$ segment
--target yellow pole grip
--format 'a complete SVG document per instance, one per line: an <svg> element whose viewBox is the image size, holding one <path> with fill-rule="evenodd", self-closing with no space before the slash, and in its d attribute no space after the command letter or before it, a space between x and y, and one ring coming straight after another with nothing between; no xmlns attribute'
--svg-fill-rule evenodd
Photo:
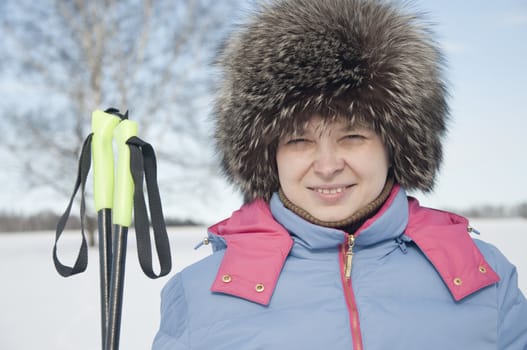
<svg viewBox="0 0 527 350"><path fill-rule="evenodd" d="M97 212L101 209L112 209L114 189L114 163L112 141L114 128L118 125L121 120L119 117L96 109L92 114L92 133L93 131L92 144L93 172L94 182L94 194L95 208Z"/></svg>
<svg viewBox="0 0 527 350"><path fill-rule="evenodd" d="M130 151L129 147L126 143L129 138L137 135L137 123L126 119L120 122L118 126L114 130L113 137L117 145L118 159L116 173L114 199L112 218L113 224L119 225L125 227L129 227L132 220L132 213L134 186L130 168Z"/></svg>

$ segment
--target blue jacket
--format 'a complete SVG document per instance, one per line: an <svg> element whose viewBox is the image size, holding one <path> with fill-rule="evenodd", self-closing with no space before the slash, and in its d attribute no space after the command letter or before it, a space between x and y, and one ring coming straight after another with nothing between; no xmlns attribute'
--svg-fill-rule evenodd
<svg viewBox="0 0 527 350"><path fill-rule="evenodd" d="M454 214L419 207L417 201L407 198L403 189L396 187L378 214L364 223L355 236L350 280L346 278L344 269L348 244L348 235L340 230L317 226L307 222L283 206L276 194L269 203L257 202L243 207L230 218L210 228L208 240L213 246L214 254L186 268L171 279L163 289L162 295L160 328L154 340L153 350L202 349L322 349L343 350L428 349L527 350L527 302L518 288L515 269L495 247L469 237L467 220Z"/></svg>

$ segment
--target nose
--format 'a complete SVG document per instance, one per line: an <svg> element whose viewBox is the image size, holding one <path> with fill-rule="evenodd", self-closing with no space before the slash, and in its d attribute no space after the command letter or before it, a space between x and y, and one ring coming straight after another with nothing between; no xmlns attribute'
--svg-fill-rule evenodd
<svg viewBox="0 0 527 350"><path fill-rule="evenodd" d="M326 143L322 143L318 145L313 163L313 169L315 173L324 179L330 179L337 174L341 172L344 168L345 163L343 158L335 145L330 144Z"/></svg>

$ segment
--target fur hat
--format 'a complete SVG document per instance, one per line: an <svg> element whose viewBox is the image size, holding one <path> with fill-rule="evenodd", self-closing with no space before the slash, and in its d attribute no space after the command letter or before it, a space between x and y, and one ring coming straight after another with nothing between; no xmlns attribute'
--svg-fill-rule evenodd
<svg viewBox="0 0 527 350"><path fill-rule="evenodd" d="M224 172L229 180L240 188L247 201L259 198L267 200L279 187L275 158L278 139L285 133L293 131L314 112L326 117L341 116L360 119L370 124L381 137L390 152L394 179L407 190L431 191L442 160L442 139L445 133L448 116L447 93L443 76L444 61L428 27L419 15L407 13L392 3L375 0L275 0L254 14L250 21L228 39L219 57L218 63L222 71L222 81L216 98L215 111L215 137Z"/></svg>

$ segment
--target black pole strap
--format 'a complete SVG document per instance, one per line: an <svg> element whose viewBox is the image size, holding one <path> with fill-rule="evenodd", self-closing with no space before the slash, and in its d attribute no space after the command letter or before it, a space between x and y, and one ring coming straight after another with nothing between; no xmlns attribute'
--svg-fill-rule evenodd
<svg viewBox="0 0 527 350"><path fill-rule="evenodd" d="M130 167L134 185L134 219L139 262L144 273L152 279L164 276L170 272L172 263L170 249L157 181L157 172L155 152L152 146L137 137L131 137L127 142L130 148ZM89 134L82 147L75 186L67 208L57 223L55 242L53 249L53 260L56 269L61 276L68 277L85 271L88 263L88 253L85 229L86 208L85 203L85 189L87 177L91 166L91 143L93 134ZM68 266L61 263L57 254L57 244L64 230L69 217L74 199L80 187L81 191L80 216L82 241L77 258L73 266ZM152 248L150 233L150 224L147 207L145 203L143 188L143 180L146 181L147 192L155 246L161 271L157 274L153 271Z"/></svg>
<svg viewBox="0 0 527 350"><path fill-rule="evenodd" d="M152 146L139 138L134 136L127 140L130 150L130 167L132 176L134 183L134 219L139 262L144 273L149 277L153 279L167 275L171 269L171 259L170 248L161 202L157 181L157 173L155 152ZM158 256L160 268L159 274L156 274L153 270L149 219L143 191L143 172L146 182L149 205L156 250Z"/></svg>
<svg viewBox="0 0 527 350"><path fill-rule="evenodd" d="M68 205L65 211L57 223L55 242L53 250L53 259L56 269L61 276L66 277L86 271L88 260L88 255L86 239L84 230L85 220L85 186L91 163L91 142L93 134L90 134L85 140L82 147L80 156L76 182L73 192ZM70 267L61 263L58 258L57 253L57 244L63 232L69 217L74 199L78 190L81 186L81 193L80 214L82 241L80 249L74 265Z"/></svg>

